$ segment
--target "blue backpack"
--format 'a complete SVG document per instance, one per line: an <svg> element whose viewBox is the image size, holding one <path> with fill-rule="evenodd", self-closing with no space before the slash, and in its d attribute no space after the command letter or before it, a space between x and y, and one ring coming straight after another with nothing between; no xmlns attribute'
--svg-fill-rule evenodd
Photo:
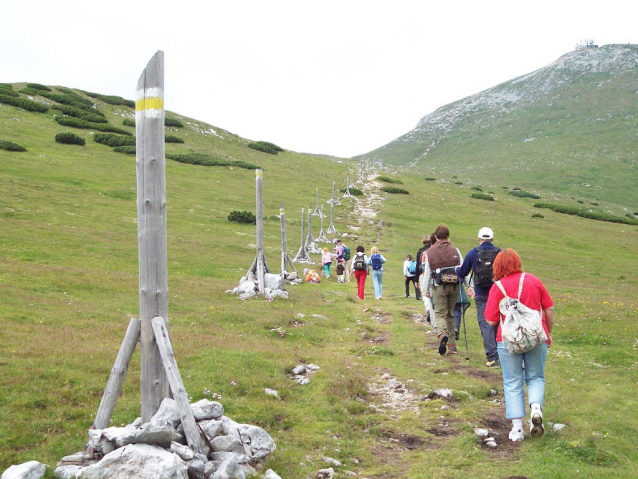
<svg viewBox="0 0 638 479"><path fill-rule="evenodd" d="M375 270L381 270L382 268L381 254L374 254L372 256L371 254L371 259L372 269Z"/></svg>
<svg viewBox="0 0 638 479"><path fill-rule="evenodd" d="M408 265L408 272L411 274L416 274L416 261L410 261Z"/></svg>

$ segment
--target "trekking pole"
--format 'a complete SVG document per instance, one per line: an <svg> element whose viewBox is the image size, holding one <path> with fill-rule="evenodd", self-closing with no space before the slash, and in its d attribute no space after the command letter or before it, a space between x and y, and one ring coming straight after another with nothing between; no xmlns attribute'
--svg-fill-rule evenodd
<svg viewBox="0 0 638 479"><path fill-rule="evenodd" d="M468 363L470 359L467 339L467 335L465 319L465 312L466 308L464 307L462 295L462 284L461 282L460 296L461 300L462 314L462 319L464 334L465 347L466 351L466 356L465 358ZM469 281L470 285L472 280L473 275L473 271L472 273Z"/></svg>

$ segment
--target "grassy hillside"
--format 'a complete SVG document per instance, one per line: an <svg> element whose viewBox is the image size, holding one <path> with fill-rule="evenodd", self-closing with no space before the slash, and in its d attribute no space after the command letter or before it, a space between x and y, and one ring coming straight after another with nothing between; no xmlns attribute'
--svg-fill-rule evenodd
<svg viewBox="0 0 638 479"><path fill-rule="evenodd" d="M446 106L423 118L415 129L390 143L363 156L370 158L379 158L393 165L413 165L422 173L451 176L459 173L480 183L511 185L574 196L592 201L605 201L632 212L638 210L638 190L633 186L638 179L636 136L638 132L638 118L635 107L638 58L638 45L608 45L595 50L583 50L570 53L544 68Z"/></svg>
<svg viewBox="0 0 638 479"><path fill-rule="evenodd" d="M437 175L437 182L412 175L396 175L410 195L387 195L373 218L353 214L355 199L335 209L337 230L358 233L367 249L376 243L388 260L382 301L374 301L370 282L364 302L356 300L354 283L338 285L334 276L318 285L291 286L289 301L240 301L224 292L235 286L254 258L255 227L227 222L230 210L254 210L254 172L243 168L195 166L167 160L169 307L172 340L180 370L193 401L219 393L227 414L236 420L265 427L278 445L266 464L285 478L315 477L328 455L342 462L337 478L351 470L369 478L476 477L608 477L610 472L630 478L638 473L636 384L637 340L638 227L577 218L542 209L543 218L532 218L534 199L513 197L494 182L495 201L472 199L468 176ZM130 316L138 315L135 158L94 142L90 131L59 127L50 113L33 113L0 104L0 139L24 145L27 152L0 151L0 199L2 327L0 336L0 469L35 458L52 465L63 456L82 449ZM517 445L507 444L500 370L486 369L473 306L466 315L470 360L467 364L462 355L442 358L436 353L434 336L419 321L423 304L403 297L402 263L406 253L416 253L420 238L442 221L450 225L453 242L465 252L475 245L478 228L489 224L495 231L497 245L517 248L527 270L544 280L556 303L557 325L547 367L546 421L566 424L566 429ZM290 255L298 248L301 207L314 205L317 186L323 201L332 193L332 181L344 178L348 165L336 159L283 152L273 156L246 147L248 141L199 121L183 118L184 128L169 128L186 143L167 145L167 153L195 152L263 166L265 216L277 215L280 202L286 202ZM130 423L139 413L139 356L136 352L112 424ZM275 270L279 261L279 220L266 220L266 258ZM402 408L388 406L390 391L373 393L368 385L387 386L386 373L406 385ZM299 386L286 375L299 362L320 365L307 386ZM113 126L132 113L129 106L94 102ZM497 435L498 449L489 451L472 434L474 426L490 427ZM86 139L85 147L55 143L55 134L69 130ZM455 400L427 399L434 388L451 387ZM279 400L264 394L264 387L279 390Z"/></svg>

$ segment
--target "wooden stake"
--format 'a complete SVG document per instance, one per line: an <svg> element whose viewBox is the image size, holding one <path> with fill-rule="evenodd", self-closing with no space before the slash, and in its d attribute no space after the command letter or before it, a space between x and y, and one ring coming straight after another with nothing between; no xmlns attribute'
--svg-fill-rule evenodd
<svg viewBox="0 0 638 479"><path fill-rule="evenodd" d="M172 347L166 326L166 321L161 317L154 317L151 322L161 356L162 362L166 372L174 398L177 404L184 431L188 446L195 452L200 453L205 453L205 445L201 436L200 431L195 421L194 417L173 352Z"/></svg>
<svg viewBox="0 0 638 479"><path fill-rule="evenodd" d="M139 319L131 318L127 331L120 347L105 390L93 424L90 429L103 429L108 427L117 399L121 393L123 383L125 379L130 361L140 336L141 325Z"/></svg>
<svg viewBox="0 0 638 479"><path fill-rule="evenodd" d="M298 252L292 262L305 263L310 263L312 262L309 256L308 251L306 247L305 224L305 208L302 208L301 217L301 244L300 248Z"/></svg>
<svg viewBox="0 0 638 479"><path fill-rule="evenodd" d="M141 410L143 422L148 422L158 409L163 399L169 395L169 388L151 325L151 319L157 316L168 319L168 293L166 227L165 149L164 142L164 55L162 51L158 51L149 62L140 77L137 86L136 117L137 208L138 212L139 266L139 288L141 331Z"/></svg>
<svg viewBox="0 0 638 479"><path fill-rule="evenodd" d="M295 273L296 269L294 265L287 252L287 237L286 233L285 212L284 205L282 202L280 209L281 234L282 238L282 248L281 269L281 273L282 279L286 279L285 278L288 272L286 267L289 265Z"/></svg>

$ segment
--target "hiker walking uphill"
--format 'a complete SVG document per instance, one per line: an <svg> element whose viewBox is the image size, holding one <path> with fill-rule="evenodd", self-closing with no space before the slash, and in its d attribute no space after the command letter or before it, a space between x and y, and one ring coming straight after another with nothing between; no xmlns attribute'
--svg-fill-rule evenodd
<svg viewBox="0 0 638 479"><path fill-rule="evenodd" d="M378 248L376 246L371 248L371 255L368 261L368 266L371 266L372 270L372 276L375 295L375 299L382 299L382 290L383 268L383 264L387 261L379 252Z"/></svg>
<svg viewBox="0 0 638 479"><path fill-rule="evenodd" d="M411 295L409 293L410 289L409 284L413 282L415 293L416 299L421 301L421 296L418 283L418 278L417 273L418 269L417 262L413 260L412 256L408 254L404 263L403 267L403 271L405 282L406 299Z"/></svg>
<svg viewBox="0 0 638 479"><path fill-rule="evenodd" d="M369 259L364 253L364 247L360 245L356 249L356 253L352 260L352 270L357 282L357 291L359 299L363 300L364 298L365 284L368 273L368 265Z"/></svg>
<svg viewBox="0 0 638 479"><path fill-rule="evenodd" d="M421 284L423 272L423 256L426 251L430 248L431 244L431 235L425 235L422 239L423 246L417 251L416 255L415 260L417 264L417 274L416 285L420 291L424 288L420 286ZM427 279L425 282L427 283Z"/></svg>
<svg viewBox="0 0 638 479"><path fill-rule="evenodd" d="M343 259L344 263L344 282L350 282L350 271L351 263L350 265L351 256L351 252L350 248L345 245L340 239L336 239L335 252L337 255L337 259Z"/></svg>
<svg viewBox="0 0 638 479"><path fill-rule="evenodd" d="M438 350L440 355L444 355L449 347L450 352L457 353L456 341L453 334L454 330L454 318L453 313L455 305L459 297L460 288L459 279L456 273L456 267L462 264L462 256L459 250L450 243L449 238L450 231L446 225L442 224L436 227L434 234L436 243L427 250L423 261L425 278L429 278L433 286L434 306L439 344ZM427 296L431 296L428 291Z"/></svg>
<svg viewBox="0 0 638 479"><path fill-rule="evenodd" d="M458 275L462 280L472 272L473 280L473 287L468 288L468 294L475 302L479 327L482 335L486 357L486 367L496 367L500 365L497 351L496 336L497 327L487 323L485 319L485 309L489 293L493 283L493 264L496 256L501 250L493 245L494 235L493 230L488 227L484 227L479 230L478 235L479 246L469 251L465 258L461 267L456 270Z"/></svg>
<svg viewBox="0 0 638 479"><path fill-rule="evenodd" d="M528 401L530 408L530 435L534 438L543 434L543 403L545 388L545 365L548 349L552 344L552 332L554 324L554 312L552 299L542 282L534 276L523 271L520 257L514 250L509 248L500 252L495 259L493 270L495 283L490 290L485 311L485 318L489 324L498 326L497 339L498 350L503 376L503 386L507 419L512 419L512 429L509 434L510 441L523 441L524 435L522 422L525 415L524 380L527 385Z"/></svg>

